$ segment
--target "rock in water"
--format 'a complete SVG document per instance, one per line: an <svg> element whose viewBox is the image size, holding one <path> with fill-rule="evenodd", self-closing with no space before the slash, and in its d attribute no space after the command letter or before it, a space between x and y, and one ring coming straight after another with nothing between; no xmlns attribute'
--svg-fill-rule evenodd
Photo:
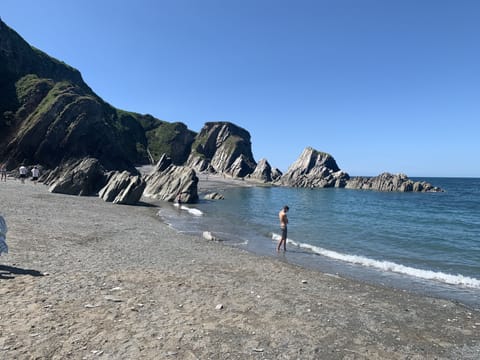
<svg viewBox="0 0 480 360"><path fill-rule="evenodd" d="M398 192L438 192L443 191L438 187L436 187L429 183L424 181L414 181L410 179L404 174L391 174L386 172L374 177L352 177L347 183L346 188L352 189L373 190L389 192L395 191Z"/></svg>
<svg viewBox="0 0 480 360"><path fill-rule="evenodd" d="M296 161L290 166L288 170L277 182L280 185L296 187L322 188L331 187L344 187L349 178L348 174L340 170L334 158L329 154L319 151L307 146Z"/></svg>

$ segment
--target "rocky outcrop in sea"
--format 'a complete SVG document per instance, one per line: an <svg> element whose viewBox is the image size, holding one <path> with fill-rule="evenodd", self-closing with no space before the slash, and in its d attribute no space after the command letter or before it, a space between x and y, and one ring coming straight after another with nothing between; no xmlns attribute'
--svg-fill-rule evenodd
<svg viewBox="0 0 480 360"><path fill-rule="evenodd" d="M329 154L307 147L296 161L292 164L288 170L276 183L284 186L314 188L321 188L332 187L354 189L383 191L406 192L437 192L442 190L425 181L414 181L410 179L404 174L397 174L383 173L375 177L351 177L339 168L334 158Z"/></svg>
<svg viewBox="0 0 480 360"><path fill-rule="evenodd" d="M395 192L439 192L443 190L427 182L423 181L414 181L410 179L404 174L397 174L383 173L375 177L352 177L347 183L345 187L349 189L374 190L378 191Z"/></svg>
<svg viewBox="0 0 480 360"><path fill-rule="evenodd" d="M275 183L284 186L298 187L319 188L336 187L341 188L345 186L349 178L348 174L339 168L334 158L328 153L317 151L311 147L307 147L296 161L291 165L286 173L282 175L280 179Z"/></svg>

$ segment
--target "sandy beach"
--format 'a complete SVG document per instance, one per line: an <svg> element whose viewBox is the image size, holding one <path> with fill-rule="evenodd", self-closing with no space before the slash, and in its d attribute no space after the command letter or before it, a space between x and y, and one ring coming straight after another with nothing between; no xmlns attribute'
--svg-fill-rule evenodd
<svg viewBox="0 0 480 360"><path fill-rule="evenodd" d="M0 184L0 213L5 217L9 229L7 236L10 254L0 256L0 359L476 359L480 358L480 313L455 303L361 283L288 264L279 257L264 257L203 239L179 234L159 220L156 207L145 202L138 206L113 205L94 197L79 197L48 193L46 186L10 180ZM215 187L239 185L215 178ZM208 182L201 177L200 191L208 191Z"/></svg>

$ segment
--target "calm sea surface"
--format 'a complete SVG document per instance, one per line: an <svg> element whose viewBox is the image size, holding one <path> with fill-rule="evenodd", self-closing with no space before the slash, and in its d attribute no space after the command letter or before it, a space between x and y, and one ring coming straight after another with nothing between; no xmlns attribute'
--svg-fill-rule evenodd
<svg viewBox="0 0 480 360"><path fill-rule="evenodd" d="M164 204L159 212L161 217L179 231L194 234L209 231L230 245L242 247L257 253L277 257L282 260L360 280L455 300L476 308L480 308L480 179L468 178L421 178L446 190L442 193L393 193L340 189L303 189L276 187L235 188L224 191L225 201L204 201L181 210L169 204ZM278 212L284 204L290 205L288 243L287 254L277 254L275 250L276 240L279 233Z"/></svg>

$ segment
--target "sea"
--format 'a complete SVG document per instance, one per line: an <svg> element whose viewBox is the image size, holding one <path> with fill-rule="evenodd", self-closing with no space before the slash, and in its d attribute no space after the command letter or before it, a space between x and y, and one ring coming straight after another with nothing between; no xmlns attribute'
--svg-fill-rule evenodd
<svg viewBox="0 0 480 360"><path fill-rule="evenodd" d="M176 207L169 203L162 204L158 213L161 219L180 232L200 237L206 230L221 241L219 246L235 246L263 256L270 256L289 263L364 282L455 301L474 309L480 309L480 178L411 178L426 181L442 188L445 192L427 193L407 193L328 188L324 189L313 189L278 187L241 187L222 190L225 200L201 200L198 204ZM278 213L285 204L289 206L289 219L287 252L277 253L276 248L280 233Z"/></svg>

